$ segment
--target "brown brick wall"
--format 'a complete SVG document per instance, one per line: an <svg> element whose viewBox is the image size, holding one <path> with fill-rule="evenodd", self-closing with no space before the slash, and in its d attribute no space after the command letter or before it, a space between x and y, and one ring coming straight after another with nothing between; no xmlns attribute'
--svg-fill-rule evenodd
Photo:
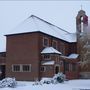
<svg viewBox="0 0 90 90"><path fill-rule="evenodd" d="M62 51L62 54L67 55L71 54L72 53L76 53L76 49L77 51L76 47L76 43L68 43L64 41L60 40L56 38L54 38L45 34L41 34L40 32L39 38L40 37L39 41L40 39L39 43L40 41L40 50L42 51L44 47L43 48L42 42L43 44L42 40L43 42L43 37L47 37L49 40L49 46L52 46L52 42L53 40L57 41L57 49L58 51ZM55 73L55 66L54 64L53 70L49 72L42 72L41 76L42 75L43 77L47 76L45 77L50 77L51 76L52 77ZM78 78L78 72L69 72L65 75L67 75L68 79ZM61 59L62 60L64 59L59 58L59 60L57 60L57 55L51 55L51 60L55 60L55 64L59 64L57 63L61 64L59 63ZM60 65L60 71L63 72L64 72L64 66ZM69 59L70 63L79 61L77 60L70 60ZM66 61L68 61L67 59ZM62 48L63 48L63 49L62 50ZM64 50L66 51L63 51ZM42 61L42 58L41 59ZM63 64L64 64L64 63L63 62Z"/></svg>
<svg viewBox="0 0 90 90"><path fill-rule="evenodd" d="M39 38L40 42L39 40L40 45L39 46L41 51L42 51L44 47L43 48L42 42L43 44L43 37L45 37L49 39L49 46L52 46L52 42L53 40L57 42L57 50L61 52L63 53L61 54L68 55L72 53L76 53L77 49L76 48L76 43L69 43L59 39L53 37L42 33L39 34ZM65 50L65 51L64 52L64 50Z"/></svg>
<svg viewBox="0 0 90 90"><path fill-rule="evenodd" d="M47 66L44 65L42 66L46 67L46 71L44 72L39 73L41 74L41 77L53 77L54 75L54 66L52 65L48 65L50 66L46 65ZM51 70L50 68L51 66Z"/></svg>
<svg viewBox="0 0 90 90"><path fill-rule="evenodd" d="M78 79L79 77L79 72L75 71L77 72L69 71L71 72L65 72L67 80L68 79Z"/></svg>
<svg viewBox="0 0 90 90"><path fill-rule="evenodd" d="M38 44L39 46L38 41L38 33L34 33L32 34L27 34L19 35L7 36L7 53L6 57L7 55L6 62L6 76L12 77L16 77L17 80L34 80L35 78L39 78L39 62L40 64L39 57L39 48ZM12 64L31 64L31 72L22 72L24 73L20 72L12 72L11 68L12 66Z"/></svg>
<svg viewBox="0 0 90 90"><path fill-rule="evenodd" d="M6 61L6 76L11 77L16 77L17 80L34 80L38 78L41 78L43 76L53 76L54 72L55 74L54 68L56 67L53 67L53 70L50 72L40 72L40 62L42 59L41 54L40 52L46 47L43 47L43 37L47 37L49 40L49 46L52 46L52 42L53 40L57 41L57 50L60 51L62 50L60 49L64 48L65 51L63 51L64 55L67 55L71 53L72 52L74 53L75 52L73 48L69 47L70 44L66 42L61 40L45 34L41 33L29 33L25 34L11 35L7 36L7 43L6 50L7 48ZM12 64L31 64L31 72L12 72ZM75 47L76 44L72 44L72 47ZM61 67L62 72L63 71L63 67ZM55 57L54 58L56 61Z"/></svg>
<svg viewBox="0 0 90 90"><path fill-rule="evenodd" d="M6 63L6 52L0 52L0 65L5 65Z"/></svg>
<svg viewBox="0 0 90 90"><path fill-rule="evenodd" d="M6 63L6 57L0 57L0 65L5 65Z"/></svg>

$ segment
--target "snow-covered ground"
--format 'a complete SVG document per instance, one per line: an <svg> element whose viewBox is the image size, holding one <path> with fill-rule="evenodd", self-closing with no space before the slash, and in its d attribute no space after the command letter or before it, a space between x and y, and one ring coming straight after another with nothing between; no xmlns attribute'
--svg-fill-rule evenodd
<svg viewBox="0 0 90 90"><path fill-rule="evenodd" d="M65 81L64 83L52 84L46 84L38 85L34 85L33 86L34 82L24 81L18 81L18 86L15 88L11 88L7 87L5 88L0 88L0 90L90 90L90 79L88 80L75 80Z"/></svg>

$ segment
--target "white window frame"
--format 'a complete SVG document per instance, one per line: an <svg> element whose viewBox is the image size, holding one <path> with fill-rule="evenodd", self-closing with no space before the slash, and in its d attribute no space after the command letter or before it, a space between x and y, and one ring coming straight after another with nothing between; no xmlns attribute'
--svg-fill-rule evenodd
<svg viewBox="0 0 90 90"><path fill-rule="evenodd" d="M31 64L22 64L22 72L31 72ZM23 67L24 65L28 65L30 69L29 71L23 71Z"/></svg>
<svg viewBox="0 0 90 90"><path fill-rule="evenodd" d="M31 72L31 64L12 64L12 72ZM30 70L28 71L23 71L23 65L29 65L30 66ZM15 65L19 65L20 67L20 71L14 71L14 67Z"/></svg>
<svg viewBox="0 0 90 90"><path fill-rule="evenodd" d="M12 72L21 72L21 64L12 64ZM20 67L20 71L14 71L14 67L15 65L19 65Z"/></svg>

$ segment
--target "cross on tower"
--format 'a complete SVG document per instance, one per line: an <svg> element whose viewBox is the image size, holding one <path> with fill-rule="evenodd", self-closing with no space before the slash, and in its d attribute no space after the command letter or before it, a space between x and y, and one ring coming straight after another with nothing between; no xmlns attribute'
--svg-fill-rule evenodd
<svg viewBox="0 0 90 90"><path fill-rule="evenodd" d="M81 11L82 9L82 4L81 6Z"/></svg>

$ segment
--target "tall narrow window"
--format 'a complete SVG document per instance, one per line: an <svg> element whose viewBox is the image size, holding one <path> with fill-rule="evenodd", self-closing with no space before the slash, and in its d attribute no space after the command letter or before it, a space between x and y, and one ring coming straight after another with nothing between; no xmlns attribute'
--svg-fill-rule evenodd
<svg viewBox="0 0 90 90"><path fill-rule="evenodd" d="M43 45L44 47L48 47L49 45L49 39L45 37L43 39Z"/></svg>
<svg viewBox="0 0 90 90"><path fill-rule="evenodd" d="M63 52L61 53L65 55L65 45L62 41L60 44L60 51Z"/></svg>
<svg viewBox="0 0 90 90"><path fill-rule="evenodd" d="M54 40L53 39L52 45L56 50L57 48L57 42Z"/></svg>
<svg viewBox="0 0 90 90"><path fill-rule="evenodd" d="M72 68L72 64L69 64L69 71L73 71Z"/></svg>
<svg viewBox="0 0 90 90"><path fill-rule="evenodd" d="M76 71L76 64L72 64L72 70L75 71Z"/></svg>
<svg viewBox="0 0 90 90"><path fill-rule="evenodd" d="M69 71L69 63L67 62L65 62L65 71Z"/></svg>
<svg viewBox="0 0 90 90"><path fill-rule="evenodd" d="M61 66L57 65L55 67L55 74L58 74L60 71L60 67Z"/></svg>
<svg viewBox="0 0 90 90"><path fill-rule="evenodd" d="M81 17L81 31L82 33L84 28L83 25L83 17Z"/></svg>
<svg viewBox="0 0 90 90"><path fill-rule="evenodd" d="M41 72L45 72L46 71L46 67L45 66L41 66L40 70Z"/></svg>
<svg viewBox="0 0 90 90"><path fill-rule="evenodd" d="M63 66L63 61L60 61L60 65Z"/></svg>

